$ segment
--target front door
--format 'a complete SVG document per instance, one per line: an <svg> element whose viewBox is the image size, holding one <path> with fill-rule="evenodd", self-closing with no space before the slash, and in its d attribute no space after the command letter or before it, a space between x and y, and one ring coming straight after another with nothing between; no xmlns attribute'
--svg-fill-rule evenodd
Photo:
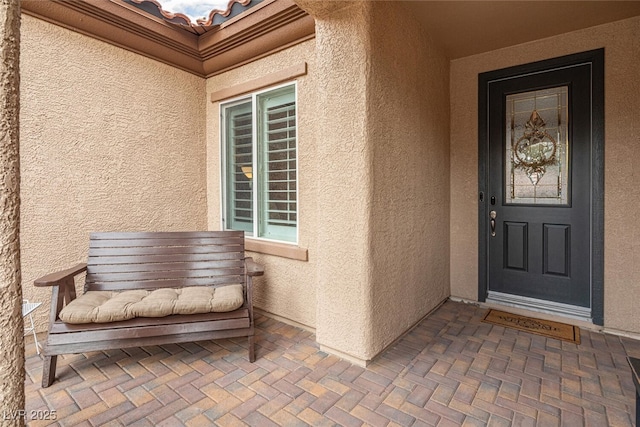
<svg viewBox="0 0 640 427"><path fill-rule="evenodd" d="M480 299L576 317L602 323L602 285L601 281L602 259L602 49L480 75L480 173L481 259L481 267Z"/></svg>

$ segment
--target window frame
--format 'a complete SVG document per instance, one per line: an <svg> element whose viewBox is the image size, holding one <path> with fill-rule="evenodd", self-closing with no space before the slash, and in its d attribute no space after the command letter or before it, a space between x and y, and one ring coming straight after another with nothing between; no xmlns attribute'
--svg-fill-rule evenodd
<svg viewBox="0 0 640 427"><path fill-rule="evenodd" d="M219 101L218 105L219 113L218 117L219 121L221 176L220 184L221 206L221 230L232 230L228 226L228 205L229 201L227 181L228 175L228 150L227 109L251 101L252 151L252 207L253 211L252 222L252 231L247 233L245 237L259 241L270 242L286 245L297 246L299 241L300 223L299 177L298 90L297 81L293 80L247 93L231 98ZM294 240L282 240L259 236L261 217L264 213L261 204L259 190L263 184L259 181L258 162L262 161L260 151L264 142L259 143L258 135L262 126L258 124L259 116L259 97L270 92L276 92L288 87L292 88L295 107L295 160L296 164L295 177L295 202L296 206L295 213L296 218Z"/></svg>

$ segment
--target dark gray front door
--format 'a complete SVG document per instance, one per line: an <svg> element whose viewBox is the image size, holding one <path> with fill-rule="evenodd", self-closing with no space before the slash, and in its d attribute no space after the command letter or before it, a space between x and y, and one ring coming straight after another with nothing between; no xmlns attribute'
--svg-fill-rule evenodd
<svg viewBox="0 0 640 427"><path fill-rule="evenodd" d="M485 279L484 290L481 283L481 299L556 312L597 320L601 305L598 286L594 289L594 263L601 263L597 254L602 252L598 239L599 203L594 198L602 199L601 179L602 156L597 154L602 148L601 124L594 114L601 110L601 89L602 82L593 60L573 55L573 56L480 75L480 95L481 103L480 119L481 175L481 240Z"/></svg>

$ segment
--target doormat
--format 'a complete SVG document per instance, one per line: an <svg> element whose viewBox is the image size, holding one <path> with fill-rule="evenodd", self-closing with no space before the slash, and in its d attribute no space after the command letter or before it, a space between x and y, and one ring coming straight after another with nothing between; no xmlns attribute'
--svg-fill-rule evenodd
<svg viewBox="0 0 640 427"><path fill-rule="evenodd" d="M576 326L547 320L537 319L491 309L490 309L482 321L488 323L511 328L543 336L580 344L580 329Z"/></svg>

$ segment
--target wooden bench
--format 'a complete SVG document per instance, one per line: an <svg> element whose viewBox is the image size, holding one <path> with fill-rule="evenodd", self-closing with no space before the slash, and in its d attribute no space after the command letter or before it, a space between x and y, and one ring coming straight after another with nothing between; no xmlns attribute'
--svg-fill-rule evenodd
<svg viewBox="0 0 640 427"><path fill-rule="evenodd" d="M85 352L237 337L248 337L249 362L255 361L254 340L254 320L252 302L252 277L262 275L265 271L244 254L244 232L230 231L182 232L92 233L87 262L65 270L49 274L35 281L35 286L52 286L52 298L48 336L43 350L44 360L42 387L48 387L54 380L58 355ZM64 306L76 299L75 278L86 272L84 291L119 291L143 289L151 291L160 288L180 288L195 286L222 286L232 284L243 284L244 304L234 311L193 314L179 314L162 317L141 317L109 323L68 324L61 321L59 315Z"/></svg>

